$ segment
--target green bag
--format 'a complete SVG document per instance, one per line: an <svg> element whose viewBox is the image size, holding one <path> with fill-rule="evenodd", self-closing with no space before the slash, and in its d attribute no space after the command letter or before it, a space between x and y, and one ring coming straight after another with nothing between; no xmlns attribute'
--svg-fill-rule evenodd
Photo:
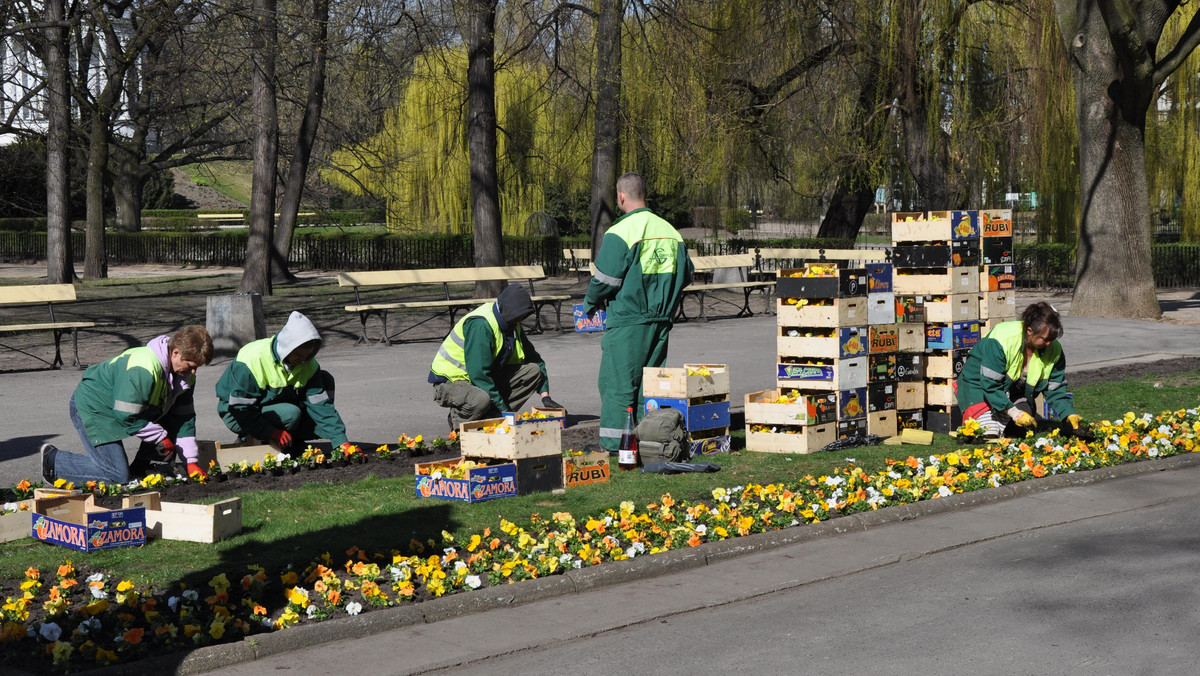
<svg viewBox="0 0 1200 676"><path fill-rule="evenodd" d="M658 462L684 462L690 458L690 447L685 419L681 412L675 409L663 408L646 413L637 426L636 433L638 438L640 458L643 464Z"/></svg>

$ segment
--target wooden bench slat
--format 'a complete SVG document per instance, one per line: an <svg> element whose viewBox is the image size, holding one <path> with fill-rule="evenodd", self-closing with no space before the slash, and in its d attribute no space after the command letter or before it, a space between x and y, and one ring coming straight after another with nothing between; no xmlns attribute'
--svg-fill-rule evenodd
<svg viewBox="0 0 1200 676"><path fill-rule="evenodd" d="M54 322L52 323L20 324L16 325L0 325L0 332L13 332L64 329L85 328L91 328L96 325L92 322Z"/></svg>
<svg viewBox="0 0 1200 676"><path fill-rule="evenodd" d="M338 274L338 286L361 287L399 285L460 283L472 283L480 281L535 280L545 279L545 275L541 265L530 265L526 266L500 266L477 268L456 268L345 272Z"/></svg>
<svg viewBox="0 0 1200 676"><path fill-rule="evenodd" d="M53 302L70 302L76 300L75 286L68 284L40 284L38 285L6 286L0 286L0 306L7 305L29 304Z"/></svg>

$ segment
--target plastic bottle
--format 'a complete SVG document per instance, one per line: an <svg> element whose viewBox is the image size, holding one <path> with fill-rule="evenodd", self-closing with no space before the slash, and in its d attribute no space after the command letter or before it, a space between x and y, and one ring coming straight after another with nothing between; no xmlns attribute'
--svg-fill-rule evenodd
<svg viewBox="0 0 1200 676"><path fill-rule="evenodd" d="M641 466L638 440L635 429L633 407L628 407L627 412L627 418L623 429L618 452L618 467L622 470L633 470Z"/></svg>

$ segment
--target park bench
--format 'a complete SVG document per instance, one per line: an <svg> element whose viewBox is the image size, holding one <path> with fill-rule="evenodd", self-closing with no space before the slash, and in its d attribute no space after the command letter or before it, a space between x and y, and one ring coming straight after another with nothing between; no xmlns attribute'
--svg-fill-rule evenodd
<svg viewBox="0 0 1200 676"><path fill-rule="evenodd" d="M695 271L695 277L707 276L711 281L699 282L694 279L692 284L684 288L684 295L696 295L700 303L700 312L696 318L708 320L705 302L706 298L731 304L736 307L736 303L713 294L719 291L741 291L743 295L743 302L735 317L748 317L753 315L750 305L750 295L757 290L762 291L766 300L766 312L771 313L770 297L775 285L775 280L747 277L758 277L759 272L756 266L757 261L754 254L734 254L703 256L695 255L688 251ZM724 270L738 270L739 281L716 281L717 272ZM677 321L689 321L681 302Z"/></svg>
<svg viewBox="0 0 1200 676"><path fill-rule="evenodd" d="M94 328L94 322L60 321L55 318L54 303L72 302L76 300L75 287L70 284L46 284L38 285L0 286L0 307L35 305L45 303L49 314L50 322L0 324L0 332L12 333L21 332L52 331L54 337L55 347L55 356L50 368L57 368L63 364L60 345L62 335L70 331L73 339L74 366L80 367L77 336L79 328Z"/></svg>
<svg viewBox="0 0 1200 676"><path fill-rule="evenodd" d="M444 314L449 314L451 330L454 326L457 313L465 308L469 310L496 299L458 296L452 293L451 285L465 285L483 281L527 282L535 310L535 323L532 332L542 332L540 311L545 304L553 306L556 313L556 329L561 331L561 305L572 298L568 295L536 295L533 282L545 279L543 268L539 265L468 268L419 269L355 272L338 273L338 286L352 288L355 296L354 304L346 306L345 310L359 314L362 333L357 343L370 342L366 330L368 318L378 316L382 324L383 335L378 342L390 344L391 340L387 324L389 312L395 310L438 310L434 315L397 333L402 333ZM441 285L442 298L391 302L366 302L360 292L368 289L417 287Z"/></svg>
<svg viewBox="0 0 1200 676"><path fill-rule="evenodd" d="M580 276L591 276L594 271L594 265L591 259L591 248L563 248L563 254L564 258L567 262L567 271L575 273Z"/></svg>
<svg viewBox="0 0 1200 676"><path fill-rule="evenodd" d="M205 214L197 214L197 218L203 222L212 222L219 228L223 226L240 226L245 224L245 215L241 213L207 213ZM309 212L297 212L297 218L315 216L316 212L307 211ZM275 212L275 217L277 218L281 215Z"/></svg>

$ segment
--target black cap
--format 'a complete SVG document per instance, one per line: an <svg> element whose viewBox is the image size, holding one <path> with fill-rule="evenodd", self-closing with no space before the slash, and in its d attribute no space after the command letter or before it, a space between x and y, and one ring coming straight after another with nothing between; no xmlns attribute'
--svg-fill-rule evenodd
<svg viewBox="0 0 1200 676"><path fill-rule="evenodd" d="M500 314L508 324L515 325L533 313L534 309L530 296L526 289L520 285L510 285L501 292L496 301Z"/></svg>

